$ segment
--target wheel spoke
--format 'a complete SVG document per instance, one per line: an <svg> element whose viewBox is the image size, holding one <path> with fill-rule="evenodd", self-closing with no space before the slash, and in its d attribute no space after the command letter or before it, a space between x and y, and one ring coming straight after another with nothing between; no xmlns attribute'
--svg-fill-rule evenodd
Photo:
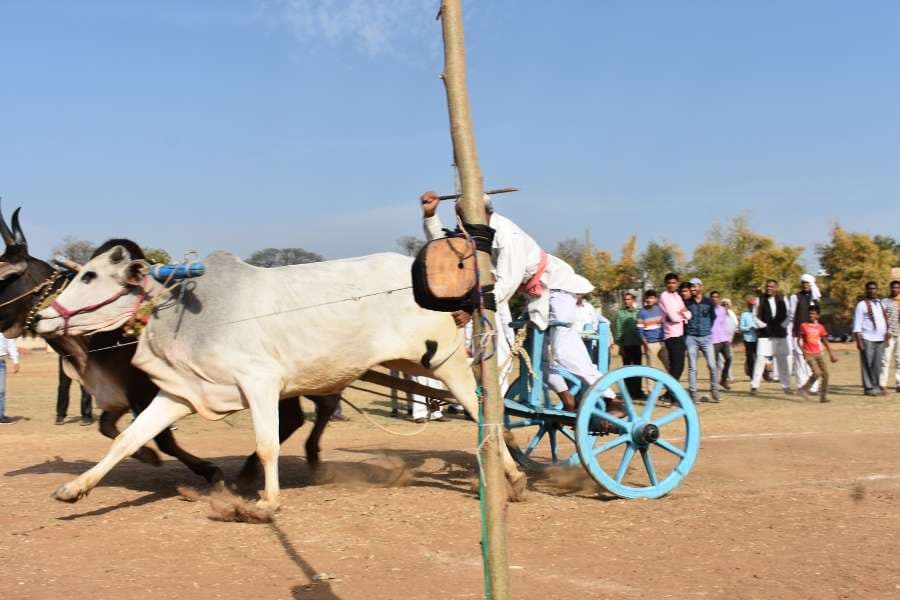
<svg viewBox="0 0 900 600"><path fill-rule="evenodd" d="M519 421L509 423L506 427L510 430L538 425L541 423L532 419L524 419Z"/></svg>
<svg viewBox="0 0 900 600"><path fill-rule="evenodd" d="M629 444L626 448L623 456L615 476L616 483L621 483L627 471L629 465L635 453L635 445Z"/></svg>
<svg viewBox="0 0 900 600"><path fill-rule="evenodd" d="M531 453L535 449L546 432L546 426L543 424L541 424L540 428L533 437L528 446L524 452L524 454L527 458Z"/></svg>
<svg viewBox="0 0 900 600"><path fill-rule="evenodd" d="M630 436L627 434L623 434L616 438L597 447L592 450L593 454L595 457L602 453L607 451L629 441Z"/></svg>
<svg viewBox="0 0 900 600"><path fill-rule="evenodd" d="M664 385L662 381L657 381L652 391L648 397L641 417L645 420L649 420L655 407L656 402L660 395Z"/></svg>
<svg viewBox="0 0 900 600"><path fill-rule="evenodd" d="M558 461L557 434L557 427L551 425L548 431L548 436L550 444L551 454L551 459L553 464L556 464Z"/></svg>
<svg viewBox="0 0 900 600"><path fill-rule="evenodd" d="M559 430L565 437L569 439L572 443L577 444L576 438L575 437L573 433L566 427L561 427Z"/></svg>
<svg viewBox="0 0 900 600"><path fill-rule="evenodd" d="M683 409L680 409L669 412L652 423L661 429L665 425L677 420L685 415L685 411Z"/></svg>
<svg viewBox="0 0 900 600"><path fill-rule="evenodd" d="M662 438L658 438L654 443L665 450L679 457L680 458L684 458L686 455L684 451L670 443Z"/></svg>
<svg viewBox="0 0 900 600"><path fill-rule="evenodd" d="M628 423L624 421L605 412L596 410L592 413L599 418L604 420L622 429L627 431L629 428Z"/></svg>
<svg viewBox="0 0 900 600"><path fill-rule="evenodd" d="M641 447L640 451L645 468L652 486L656 486L658 483L656 474L650 454L649 447Z"/></svg>
<svg viewBox="0 0 900 600"><path fill-rule="evenodd" d="M634 407L633 400L626 384L626 380L618 381L618 387L624 403L629 420L632 421L636 420L636 413Z"/></svg>

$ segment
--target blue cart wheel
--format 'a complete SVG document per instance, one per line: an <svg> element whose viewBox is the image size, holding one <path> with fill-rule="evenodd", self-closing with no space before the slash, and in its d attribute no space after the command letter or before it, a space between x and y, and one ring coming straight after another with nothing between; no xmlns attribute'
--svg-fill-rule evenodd
<svg viewBox="0 0 900 600"><path fill-rule="evenodd" d="M584 393L575 424L578 454L583 465L593 479L611 493L624 498L658 498L672 491L690 471L695 461L700 446L700 426L698 414L685 389L673 378L665 372L645 366L630 366L610 372ZM608 414L604 392L613 391L624 406L626 416L618 418ZM633 399L625 380L630 378L633 386L640 385L646 399ZM662 398L667 391L667 402Z"/></svg>

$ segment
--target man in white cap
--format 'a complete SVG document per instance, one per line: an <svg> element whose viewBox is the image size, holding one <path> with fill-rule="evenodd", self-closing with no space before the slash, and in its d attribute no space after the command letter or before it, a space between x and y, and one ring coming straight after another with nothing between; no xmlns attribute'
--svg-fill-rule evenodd
<svg viewBox="0 0 900 600"><path fill-rule="evenodd" d="M789 368L791 368L796 379L798 389L804 387L812 373L812 372L803 354L800 329L802 324L809 321L809 307L816 307L821 313L821 308L819 302L821 295L814 276L808 273L801 276L800 281L800 290L789 298L789 326L791 334L788 338L790 353ZM817 392L819 383L817 380L810 391Z"/></svg>

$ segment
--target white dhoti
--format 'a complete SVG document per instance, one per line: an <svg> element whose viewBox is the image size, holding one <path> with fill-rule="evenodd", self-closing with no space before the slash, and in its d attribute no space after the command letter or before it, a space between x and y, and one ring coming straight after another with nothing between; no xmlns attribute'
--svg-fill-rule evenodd
<svg viewBox="0 0 900 600"><path fill-rule="evenodd" d="M790 347L787 338L758 338L757 355L750 387L754 389L758 388L765 368L767 356L772 356L778 371L777 377L786 391L790 388Z"/></svg>
<svg viewBox="0 0 900 600"><path fill-rule="evenodd" d="M590 356L582 340L580 332L569 326L555 326L550 329L548 337L554 360L549 362L549 353L545 342L544 361L544 370L548 373L547 382L551 389L557 393L568 390L568 386L559 371L562 369L580 378L589 386L599 380L602 375L591 361ZM577 298L574 294L559 290L552 290L549 294L549 320L572 324L575 320Z"/></svg>
<svg viewBox="0 0 900 600"><path fill-rule="evenodd" d="M515 338L513 330L510 325L512 321L511 311L508 303L503 302L498 304L495 316L496 340L496 350L498 365L501 390L501 395L505 396L507 390L509 386L508 379L514 365L512 360L510 360L511 346Z"/></svg>
<svg viewBox="0 0 900 600"><path fill-rule="evenodd" d="M900 387L900 345L898 345L896 337L892 336L887 343L882 358L882 368L879 381L880 387L887 390L891 368L891 360L893 357L894 369L894 380L895 386Z"/></svg>

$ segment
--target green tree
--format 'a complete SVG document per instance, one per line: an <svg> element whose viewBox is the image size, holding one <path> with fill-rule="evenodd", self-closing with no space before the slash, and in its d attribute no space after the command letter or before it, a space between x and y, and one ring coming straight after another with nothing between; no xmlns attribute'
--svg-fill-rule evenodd
<svg viewBox="0 0 900 600"><path fill-rule="evenodd" d="M804 248L778 245L773 238L756 232L749 227L746 217L737 217L727 228L717 224L712 227L705 241L696 247L690 266L690 275L700 277L704 282L704 287L708 290L718 289L724 295L740 296L761 287L766 279L774 279L782 283L795 282L803 270L799 260Z"/></svg>
<svg viewBox="0 0 900 600"><path fill-rule="evenodd" d="M642 289L646 289L663 286L663 280L666 274L672 272L678 273L684 269L686 261L683 251L673 242L664 240L659 242L655 241L649 242L643 253L639 256L638 263Z"/></svg>
<svg viewBox="0 0 900 600"><path fill-rule="evenodd" d="M60 244L53 248L52 252L53 256L61 256L82 265L88 262L96 248L96 245L89 241L80 239L73 236L66 236Z"/></svg>
<svg viewBox="0 0 900 600"><path fill-rule="evenodd" d="M833 322L838 327L847 328L852 322L853 311L856 303L863 293L866 281L875 281L884 286L890 278L890 269L895 258L893 251L878 244L874 238L864 233L849 233L837 223L833 228L830 243L819 246L817 250L821 265L828 272L824 288Z"/></svg>
<svg viewBox="0 0 900 600"><path fill-rule="evenodd" d="M253 253L247 260L248 264L266 268L317 262L324 260L322 256L316 253L305 250L301 248L266 248Z"/></svg>
<svg viewBox="0 0 900 600"><path fill-rule="evenodd" d="M397 246L408 256L415 257L426 243L426 242L414 236L405 235L399 238L396 241Z"/></svg>
<svg viewBox="0 0 900 600"><path fill-rule="evenodd" d="M150 247L144 247L143 250L146 260L151 263L160 264L170 264L172 261L170 254L163 249Z"/></svg>

